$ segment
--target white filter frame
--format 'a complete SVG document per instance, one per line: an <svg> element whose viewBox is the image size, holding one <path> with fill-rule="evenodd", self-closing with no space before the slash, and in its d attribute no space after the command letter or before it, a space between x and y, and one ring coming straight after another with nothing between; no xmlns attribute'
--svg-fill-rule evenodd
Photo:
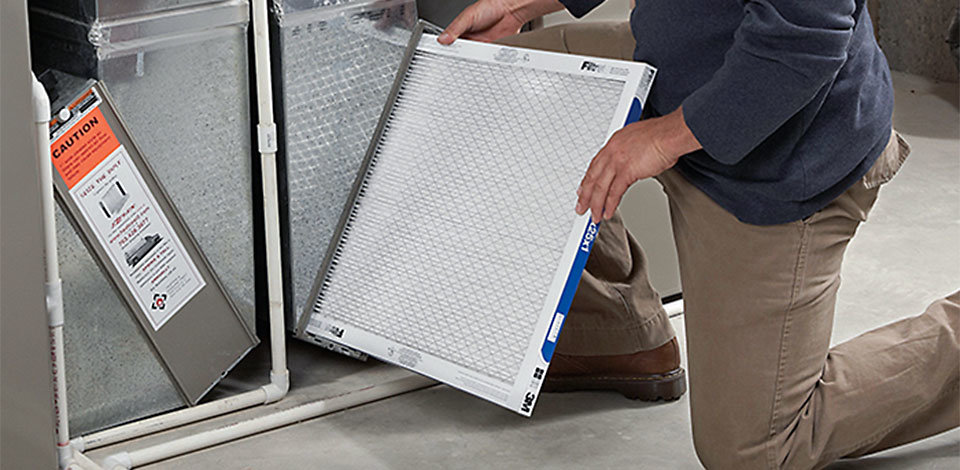
<svg viewBox="0 0 960 470"><path fill-rule="evenodd" d="M605 136L597 148L579 152L583 161L575 162L585 170L590 158L611 135L626 124L638 119L656 72L648 64L531 50L460 40L450 46L440 46L433 34L424 34L422 24L415 30L389 100L354 187L312 293L313 308L301 315L299 331L302 336L326 339L340 343L438 380L526 416L530 416L555 348L558 335L568 312L598 228L588 214L574 217L547 292L531 292L531 296L545 299L534 323L527 321L521 334L528 342L515 374L508 380L487 375L441 354L435 354L387 337L364 325L343 319L343 307L352 302L339 302L337 307L323 307L338 270L344 269L344 250L348 250L351 237L370 237L370 233L358 235L355 224L367 205L361 204L371 191L371 177L389 158L402 159L403 155L384 154L388 135L403 127L392 120L398 101L402 101L412 64L426 57L466 60L481 66L505 67L555 73L577 81L581 77L619 83L619 97L612 112L603 110L609 120ZM416 106L415 115L429 116L434 103L422 97L407 101L406 107ZM361 298L363 294L359 287L341 286L339 297ZM421 243L413 234L400 235L400 243ZM485 84L465 81L457 85L475 91ZM402 273L387 273L378 278L387 285ZM484 338L485 346L496 349L498 337ZM374 259L371 265L357 266L375 274L379 268ZM530 192L537 193L537 186L548 183L530 180ZM420 305L424 311L439 308L432 305ZM505 223L513 223L500 214L494 214ZM375 315L393 315L391 311L381 311ZM370 195L370 204L376 204L375 196ZM518 321L521 315L528 312L513 313ZM452 75L450 81L465 80ZM573 195L576 186L568 188ZM330 308L342 310L331 313ZM498 292L487 292L492 297Z"/></svg>

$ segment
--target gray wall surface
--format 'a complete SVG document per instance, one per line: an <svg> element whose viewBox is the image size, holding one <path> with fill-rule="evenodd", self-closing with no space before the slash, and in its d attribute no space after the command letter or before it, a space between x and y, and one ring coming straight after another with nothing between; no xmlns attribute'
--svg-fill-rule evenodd
<svg viewBox="0 0 960 470"><path fill-rule="evenodd" d="M958 4L956 0L871 0L869 4L869 10L874 21L878 40L892 69L916 74L943 81L958 82L957 68L946 43L947 30L955 13Z"/></svg>
<svg viewBox="0 0 960 470"><path fill-rule="evenodd" d="M34 135L25 0L4 0L0 5L0 469L55 469L56 463L52 402L51 375L43 288L44 276L38 172Z"/></svg>
<svg viewBox="0 0 960 470"><path fill-rule="evenodd" d="M445 28L461 11L476 1L474 0L416 0L417 10L420 17L437 25Z"/></svg>

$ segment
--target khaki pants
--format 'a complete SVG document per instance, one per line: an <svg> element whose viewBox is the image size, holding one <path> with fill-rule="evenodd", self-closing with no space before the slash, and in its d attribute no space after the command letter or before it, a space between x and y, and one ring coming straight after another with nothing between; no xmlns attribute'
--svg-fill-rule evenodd
<svg viewBox="0 0 960 470"><path fill-rule="evenodd" d="M847 245L876 200L880 185L894 175L908 150L895 132L888 147L870 173L827 207L803 221L773 226L752 226L738 221L673 169L657 177L668 196L684 295L691 416L695 448L702 463L710 469L819 468L839 458L863 455L939 433L960 424L960 347L960 291L930 306L925 313L873 330L835 347L829 346L842 260ZM560 353L578 355L626 354L658 347L675 335L647 278L643 252L618 217L603 224L557 349ZM504 43L548 50L625 59L632 58L633 40L627 23L594 23L544 29L508 38Z"/></svg>

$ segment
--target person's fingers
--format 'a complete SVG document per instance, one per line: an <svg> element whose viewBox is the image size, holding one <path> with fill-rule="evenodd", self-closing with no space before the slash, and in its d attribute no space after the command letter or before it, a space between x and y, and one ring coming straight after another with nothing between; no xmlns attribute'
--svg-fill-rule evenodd
<svg viewBox="0 0 960 470"><path fill-rule="evenodd" d="M575 212L581 216L589 207L593 191L595 181L603 172L613 154L612 145L618 133L614 133L610 140L604 145L591 161L585 174L577 190L578 200Z"/></svg>
<svg viewBox="0 0 960 470"><path fill-rule="evenodd" d="M486 23L475 24L473 30L464 33L460 38L484 42L493 42L519 33L522 25L518 24L513 24L508 21L500 20L486 28Z"/></svg>
<svg viewBox="0 0 960 470"><path fill-rule="evenodd" d="M602 219L604 208L604 204L606 200L611 184L616 176L616 172L613 165L607 165L602 172L594 181L589 201L589 205L591 212L591 217L595 223L599 223Z"/></svg>
<svg viewBox="0 0 960 470"><path fill-rule="evenodd" d="M575 212L580 215L584 214L589 207L589 202L592 195L595 180L601 173L606 161L606 155L603 148L591 162L577 190L578 199Z"/></svg>
<svg viewBox="0 0 960 470"><path fill-rule="evenodd" d="M459 14L447 27L438 38L438 42L445 45L451 44L462 35L470 30L475 20L474 6L470 6Z"/></svg>
<svg viewBox="0 0 960 470"><path fill-rule="evenodd" d="M603 215L603 220L609 220L614 214L621 201L623 196L630 185L630 182L622 176L616 177L611 185L604 204Z"/></svg>
<svg viewBox="0 0 960 470"><path fill-rule="evenodd" d="M505 34L495 31L487 30L482 32L476 33L466 33L461 36L463 39L467 39L482 42L486 42L488 43L493 42L503 37L511 35L509 33Z"/></svg>

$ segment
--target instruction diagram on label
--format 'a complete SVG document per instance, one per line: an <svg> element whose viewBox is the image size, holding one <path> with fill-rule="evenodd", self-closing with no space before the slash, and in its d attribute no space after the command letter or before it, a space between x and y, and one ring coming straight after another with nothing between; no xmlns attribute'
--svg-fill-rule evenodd
<svg viewBox="0 0 960 470"><path fill-rule="evenodd" d="M154 329L158 330L205 286L205 281L149 189L126 149L118 140L98 107L92 107L60 135L51 146L51 155L56 169L66 185L70 196L99 243Z"/></svg>

